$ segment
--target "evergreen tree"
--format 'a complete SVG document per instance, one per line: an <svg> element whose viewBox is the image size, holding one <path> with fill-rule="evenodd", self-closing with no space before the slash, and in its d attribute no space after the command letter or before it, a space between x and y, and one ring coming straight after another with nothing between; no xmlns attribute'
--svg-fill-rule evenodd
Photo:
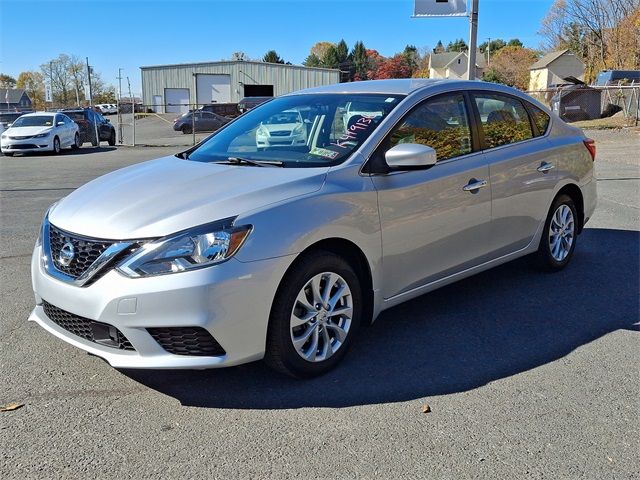
<svg viewBox="0 0 640 480"><path fill-rule="evenodd" d="M270 50L263 56L262 61L268 63L272 63L285 64L285 61L279 56L275 50Z"/></svg>

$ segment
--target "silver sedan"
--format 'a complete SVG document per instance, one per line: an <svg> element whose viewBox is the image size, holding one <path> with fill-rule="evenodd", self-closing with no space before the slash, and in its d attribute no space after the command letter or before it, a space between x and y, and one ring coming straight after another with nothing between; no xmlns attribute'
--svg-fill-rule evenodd
<svg viewBox="0 0 640 480"><path fill-rule="evenodd" d="M32 273L37 304L30 318L59 338L107 360L114 367L149 368L205 368L235 365L264 358L275 369L297 377L318 375L335 366L345 356L361 325L372 322L384 310L442 286L528 254L540 268L557 272L570 262L580 233L596 207L596 185L593 174L595 144L533 99L512 88L480 82L406 79L349 83L307 90L276 98L237 118L200 144L184 152L112 172L81 187L51 207L45 216L32 258ZM284 112L298 112L304 132L304 144L260 146L255 134L266 120Z"/></svg>

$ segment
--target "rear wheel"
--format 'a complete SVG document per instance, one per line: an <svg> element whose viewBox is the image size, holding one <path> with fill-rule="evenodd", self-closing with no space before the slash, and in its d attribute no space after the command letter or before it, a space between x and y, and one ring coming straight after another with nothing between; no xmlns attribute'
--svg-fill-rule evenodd
<svg viewBox="0 0 640 480"><path fill-rule="evenodd" d="M575 205L571 197L563 194L558 196L554 201L545 224L542 236L536 257L536 262L538 266L544 270L551 271L558 271L564 268L570 261L574 252L577 238L578 217Z"/></svg>
<svg viewBox="0 0 640 480"><path fill-rule="evenodd" d="M61 149L60 142L59 138L56 136L55 138L54 136L53 143L52 154L56 155L60 153Z"/></svg>
<svg viewBox="0 0 640 480"><path fill-rule="evenodd" d="M91 145L95 147L99 146L99 140L97 135L98 134L94 132L91 137Z"/></svg>
<svg viewBox="0 0 640 480"><path fill-rule="evenodd" d="M112 130L111 134L108 140L108 145L111 146L115 146L116 142L116 135L115 130Z"/></svg>
<svg viewBox="0 0 640 480"><path fill-rule="evenodd" d="M74 150L76 150L80 148L81 146L81 142L79 134L76 132L74 137L74 141L71 147Z"/></svg>
<svg viewBox="0 0 640 480"><path fill-rule="evenodd" d="M276 296L270 318L265 359L268 365L280 372L299 378L316 376L325 373L336 366L346 353L358 329L362 310L362 298L360 282L351 266L342 258L330 252L317 251L312 253L300 260L284 278Z"/></svg>

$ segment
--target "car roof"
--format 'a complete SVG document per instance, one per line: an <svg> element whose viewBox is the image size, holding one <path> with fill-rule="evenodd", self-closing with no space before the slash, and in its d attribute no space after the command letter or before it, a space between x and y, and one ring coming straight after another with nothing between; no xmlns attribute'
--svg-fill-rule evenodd
<svg viewBox="0 0 640 480"><path fill-rule="evenodd" d="M505 91L502 85L474 80L433 79L415 78L407 78L405 79L396 79L374 80L342 83L310 88L291 93L286 95L326 93L347 93L384 94L407 95L416 91L430 88L438 86L447 86L453 89L457 89L466 88L471 89L476 88L487 89L488 85L492 90L501 91ZM508 91L513 91L511 87L506 87Z"/></svg>
<svg viewBox="0 0 640 480"><path fill-rule="evenodd" d="M55 116L57 112L47 112L43 111L41 112L36 112L28 113L21 115L26 117L29 116Z"/></svg>

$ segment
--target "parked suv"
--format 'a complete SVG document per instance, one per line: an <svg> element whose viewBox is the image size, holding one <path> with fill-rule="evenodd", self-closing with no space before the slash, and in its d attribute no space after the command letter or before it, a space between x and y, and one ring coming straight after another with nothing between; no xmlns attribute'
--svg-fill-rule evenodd
<svg viewBox="0 0 640 480"><path fill-rule="evenodd" d="M236 365L264 358L275 369L297 377L320 375L338 364L357 337L359 326L371 322L384 310L448 284L530 253L540 268L557 272L570 263L580 234L596 207L595 146L579 129L566 124L537 101L514 88L476 81L395 79L324 86L279 97L244 114L197 145L180 153L111 172L69 193L46 212L31 263L36 305L30 317L52 334L107 361L117 368L204 368ZM271 119L297 112L304 118L308 142L258 146L256 131ZM547 289L561 288L562 278L541 277L527 304L549 309L550 321L562 311L541 301ZM494 314L495 305L468 305L480 317ZM343 116L349 104L367 105L358 109L345 126Z"/></svg>
<svg viewBox="0 0 640 480"><path fill-rule="evenodd" d="M82 109L66 109L61 110L79 125L81 143L89 142L94 146L98 146L100 141L107 141L110 146L116 145L116 133L115 128L108 119L104 118L103 115L94 111L90 108L84 108ZM96 138L96 131L98 136Z"/></svg>
<svg viewBox="0 0 640 480"><path fill-rule="evenodd" d="M239 115L238 104L234 103L211 103L203 106L200 110L205 112L214 113L225 117L234 118Z"/></svg>

